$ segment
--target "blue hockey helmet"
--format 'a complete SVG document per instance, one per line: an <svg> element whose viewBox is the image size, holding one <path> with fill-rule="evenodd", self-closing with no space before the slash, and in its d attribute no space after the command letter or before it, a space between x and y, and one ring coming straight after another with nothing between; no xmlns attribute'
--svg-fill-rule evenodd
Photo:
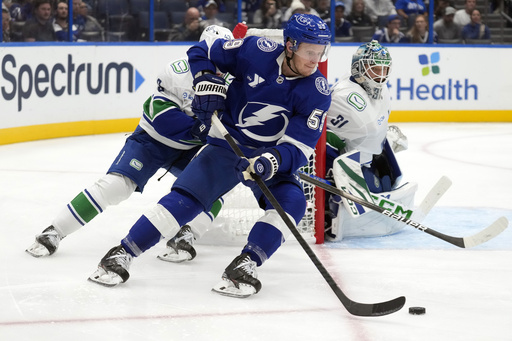
<svg viewBox="0 0 512 341"><path fill-rule="evenodd" d="M351 73L353 77L365 90L369 96L375 99L380 99L382 88L386 83L391 72L392 64L392 59L388 49L380 44L376 40L372 40L371 42L363 44L358 48L352 59Z"/></svg>
<svg viewBox="0 0 512 341"><path fill-rule="evenodd" d="M331 33L325 22L317 16L309 14L302 14L296 13L288 21L283 31L284 39L284 45L288 41L292 41L292 51L296 52L301 42L302 43L306 43L320 45L324 45L326 48L321 60L322 61L326 61L331 42Z"/></svg>

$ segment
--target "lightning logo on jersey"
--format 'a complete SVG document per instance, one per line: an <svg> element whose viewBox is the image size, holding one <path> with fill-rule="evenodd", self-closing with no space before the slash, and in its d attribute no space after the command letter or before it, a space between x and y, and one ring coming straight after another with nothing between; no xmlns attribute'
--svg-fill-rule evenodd
<svg viewBox="0 0 512 341"><path fill-rule="evenodd" d="M289 113L287 109L280 106L272 105L267 103L249 102L240 113L237 125L242 133L252 139L263 142L269 142L276 141L284 135L289 122L287 114Z"/></svg>

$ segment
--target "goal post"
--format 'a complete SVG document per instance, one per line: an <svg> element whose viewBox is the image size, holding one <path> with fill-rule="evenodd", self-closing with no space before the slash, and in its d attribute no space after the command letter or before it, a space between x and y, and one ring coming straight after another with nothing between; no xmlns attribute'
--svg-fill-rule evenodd
<svg viewBox="0 0 512 341"><path fill-rule="evenodd" d="M316 244L324 244L325 205L325 190L316 187L315 192L315 234ZM317 177L325 178L326 166L326 123L325 121L322 134L315 148L315 172ZM319 63L319 70L327 79L327 65L328 61Z"/></svg>

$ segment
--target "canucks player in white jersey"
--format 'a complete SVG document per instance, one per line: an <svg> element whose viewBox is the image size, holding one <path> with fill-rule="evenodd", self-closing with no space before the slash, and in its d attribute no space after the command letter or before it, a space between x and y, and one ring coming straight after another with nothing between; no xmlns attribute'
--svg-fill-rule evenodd
<svg viewBox="0 0 512 341"><path fill-rule="evenodd" d="M387 127L390 111L390 94L386 84L392 68L392 59L388 49L374 40L359 47L353 56L350 74L346 75L333 86L332 101L327 120L327 161L328 177L334 178L337 186L367 200L387 200L394 205L400 205L404 208L412 205L417 184L407 183L399 187L402 174L395 157L394 152L407 149L407 139L396 126ZM348 236L376 236L394 233L405 225L372 211L366 211L363 207L334 195L328 195L326 214L326 222L331 225L326 230L326 236L331 240L339 240Z"/></svg>
<svg viewBox="0 0 512 341"><path fill-rule="evenodd" d="M192 112L191 105L194 94L193 80L187 58L170 62L157 78L154 94L147 99L143 106L143 114L135 131L127 138L124 146L108 170L107 174L81 192L62 209L50 226L37 236L34 244L27 249L28 253L36 257L47 256L56 252L62 239L85 225L111 205L115 205L127 199L135 191L142 192L148 180L161 168L167 169L176 176L182 171L205 142L208 129ZM178 262L194 258L196 253L192 245L193 238L199 238L205 232L211 221L220 209L221 203L217 202L209 213L201 213L194 221L184 225L177 237L167 242L168 250L158 257L164 260ZM200 38L211 43L218 38L232 39L232 34L228 29L213 25L206 28Z"/></svg>
<svg viewBox="0 0 512 341"><path fill-rule="evenodd" d="M301 14L291 17L284 30L284 46L265 38L251 37L229 41L218 39L212 45L202 42L189 49L188 54L196 91L192 105L193 112L208 126L214 111L219 112L223 124L249 158L238 158L214 126L210 129L207 145L179 176L170 193L162 198L156 206L146 212L132 227L119 246L113 248L101 259L97 271L88 278L100 284L112 286L126 281L133 256L138 256L156 244L161 236L172 239L184 223L191 220L202 211L208 210L218 198L241 182L251 187L256 198L265 213L255 224L241 253L226 268L222 276L222 282L214 287L214 291L230 296L247 297L261 290L261 282L257 279L256 266L261 266L283 243L289 230L248 174L252 171L262 178L285 211L296 224L302 219L306 208L306 201L296 170L307 163L322 132L326 112L331 102L330 91L327 81L317 69L318 63L326 58L332 36L326 24L316 16ZM215 75L217 71L235 76L228 89L223 79Z"/></svg>

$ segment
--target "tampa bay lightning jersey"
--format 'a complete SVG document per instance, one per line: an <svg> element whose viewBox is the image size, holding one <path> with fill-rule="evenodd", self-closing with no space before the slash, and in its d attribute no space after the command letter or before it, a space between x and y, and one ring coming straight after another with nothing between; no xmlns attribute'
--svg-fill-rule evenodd
<svg viewBox="0 0 512 341"><path fill-rule="evenodd" d="M143 106L143 114L139 124L152 138L172 148L183 150L188 150L202 143L190 134L190 130L194 124L196 118L191 109L191 104L194 94L192 78L188 61L184 58L167 64L156 80L154 94L147 99Z"/></svg>
<svg viewBox="0 0 512 341"><path fill-rule="evenodd" d="M284 47L269 39L251 36L244 39L232 40L217 39L210 47L203 41L189 49L188 53L192 74L207 70L231 74L234 78L227 91L226 108L222 115L221 119L227 130L249 157L255 149L262 147L275 147L282 155L289 155L290 159L281 161L284 170L293 172L308 161L322 132L326 112L329 108L331 99L329 86L326 80L318 70L308 77L284 77L281 68L284 58ZM210 131L209 143L221 145L226 145L220 133L213 126Z"/></svg>

